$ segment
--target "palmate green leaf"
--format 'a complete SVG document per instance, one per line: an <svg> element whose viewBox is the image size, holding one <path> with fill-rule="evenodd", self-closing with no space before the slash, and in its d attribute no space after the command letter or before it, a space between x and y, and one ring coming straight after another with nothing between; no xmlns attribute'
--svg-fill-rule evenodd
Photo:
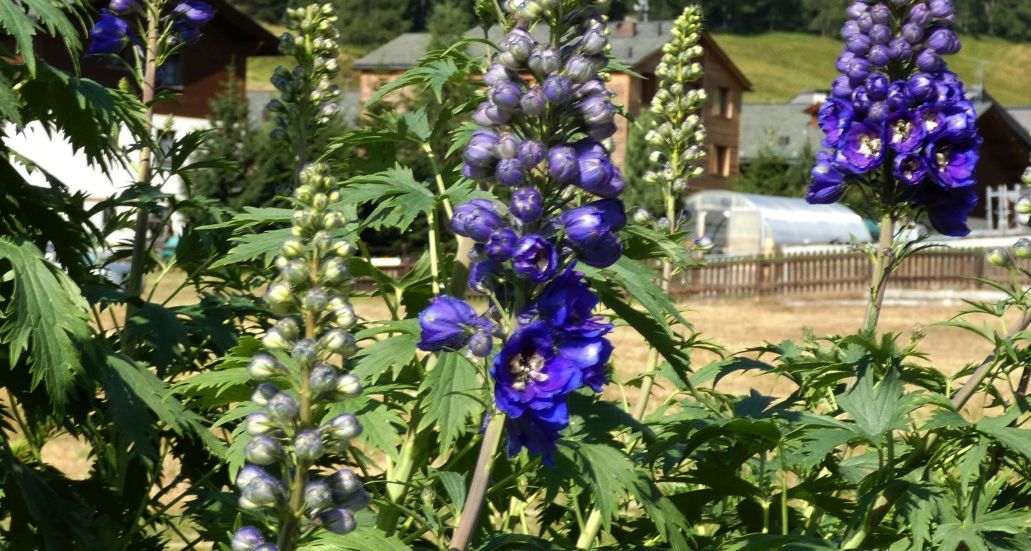
<svg viewBox="0 0 1031 551"><path fill-rule="evenodd" d="M864 371L859 375L857 384L846 394L838 396L837 400L840 407L855 420L860 430L874 443L878 443L886 432L905 427L912 409L912 400L904 397L904 387L894 370L890 370L882 380L875 384L873 371Z"/></svg>
<svg viewBox="0 0 1031 551"><path fill-rule="evenodd" d="M10 364L14 367L25 353L29 355L33 390L43 383L55 408L60 412L73 390L75 379L82 374L80 351L90 336L87 314L88 307L79 290L70 279L47 262L40 250L34 244L4 236L0 240L0 259L9 262L13 271L14 292L4 311L5 322L0 327L0 341L7 345Z"/></svg>
<svg viewBox="0 0 1031 551"><path fill-rule="evenodd" d="M21 3L13 0L0 0L0 25L8 35L15 39L16 52L24 56L25 64L30 73L34 75L36 71L36 62L33 44L33 37L36 32L35 24Z"/></svg>
<svg viewBox="0 0 1031 551"><path fill-rule="evenodd" d="M483 384L479 379L476 366L460 352L444 352L439 354L437 364L427 373L419 390L423 412L418 428L419 432L434 426L440 432L439 443L440 456L444 456L455 441L469 430L477 428L479 423L470 423L470 419L479 419L483 414L485 405L482 400Z"/></svg>
<svg viewBox="0 0 1031 551"><path fill-rule="evenodd" d="M222 258L212 265L212 269L243 262L249 262L259 259L267 266L271 265L273 260L278 253L284 241L292 236L291 228L281 228L253 234L248 234L232 238L237 244Z"/></svg>
<svg viewBox="0 0 1031 551"><path fill-rule="evenodd" d="M448 471L436 471L436 475L448 496L451 505L455 511L461 511L464 507L467 496L467 486L466 477L459 473Z"/></svg>
<svg viewBox="0 0 1031 551"><path fill-rule="evenodd" d="M315 541L300 547L300 551L412 551L412 548L397 538L392 536L388 537L381 531L373 527L360 525L355 531L346 535L338 535L324 531L320 532Z"/></svg>
<svg viewBox="0 0 1031 551"><path fill-rule="evenodd" d="M358 417L364 428L358 439L362 443L387 455L394 461L398 458L398 441L400 434L398 427L404 426L405 422L401 415L384 402L370 397L377 392L374 387L366 390L363 396L337 403L328 409L326 419L345 412L352 413Z"/></svg>
<svg viewBox="0 0 1031 551"><path fill-rule="evenodd" d="M131 417L136 415L140 406L144 406L175 433L181 436L193 436L199 438L214 455L222 457L225 453L225 446L219 439L209 432L200 416L186 408L174 395L170 387L144 366L136 363L129 358L118 354L108 354L105 359L105 368L102 373L102 383L107 393L117 393L120 401L133 406L130 410L112 406L109 411L120 423L134 423ZM133 436L139 436L142 432L138 429L132 431Z"/></svg>
<svg viewBox="0 0 1031 551"><path fill-rule="evenodd" d="M491 539L478 551L566 551L569 549L558 545L553 542L543 538L528 535L514 534L504 534Z"/></svg>
<svg viewBox="0 0 1031 551"><path fill-rule="evenodd" d="M560 467L570 468L578 485L588 489L596 507L601 512L606 530L611 524L611 520L617 511L620 499L627 497L629 489L639 481L632 461L621 450L606 444L595 444L573 441L559 441L556 462L562 461L568 464Z"/></svg>
<svg viewBox="0 0 1031 551"><path fill-rule="evenodd" d="M436 205L436 197L428 186L415 180L413 172L410 168L397 164L393 168L375 174L358 176L346 181L344 195L349 204L358 205L375 201L375 208L365 219L365 226L375 229L394 228L402 232L410 228L414 221L427 213L432 212Z"/></svg>
<svg viewBox="0 0 1031 551"><path fill-rule="evenodd" d="M390 336L378 340L360 349L354 358L355 363L353 371L366 385L377 381L380 376L388 372L392 367L408 365L416 358L419 327L416 319L390 323L389 327L377 328L379 332L390 332ZM368 330L356 334L356 338L360 341L373 336Z"/></svg>
<svg viewBox="0 0 1031 551"><path fill-rule="evenodd" d="M2 72L0 72L0 116L16 125L21 125L23 121L20 113L21 99L12 89L13 84L9 78Z"/></svg>
<svg viewBox="0 0 1031 551"><path fill-rule="evenodd" d="M1021 413L1015 407L1005 415L998 417L984 419L975 424L977 430L1003 445L1010 450L1024 456L1026 460L1031 460L1031 430L1007 426Z"/></svg>

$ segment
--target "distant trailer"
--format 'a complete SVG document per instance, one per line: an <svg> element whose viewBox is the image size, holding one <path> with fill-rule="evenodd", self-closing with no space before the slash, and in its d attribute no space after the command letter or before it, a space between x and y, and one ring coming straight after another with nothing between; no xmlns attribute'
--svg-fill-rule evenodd
<svg viewBox="0 0 1031 551"><path fill-rule="evenodd" d="M715 244L714 253L731 256L771 256L786 246L801 245L865 243L871 241L871 233L863 219L849 208L839 204L813 205L800 198L781 197L716 190L696 192L687 199L687 207L693 214L696 234L709 236Z"/></svg>

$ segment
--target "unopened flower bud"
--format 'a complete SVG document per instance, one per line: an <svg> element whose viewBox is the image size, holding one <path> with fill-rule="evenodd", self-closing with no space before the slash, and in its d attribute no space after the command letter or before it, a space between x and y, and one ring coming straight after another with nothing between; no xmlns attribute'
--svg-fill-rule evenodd
<svg viewBox="0 0 1031 551"><path fill-rule="evenodd" d="M298 417L299 413L299 406L295 398L286 392L281 392L269 399L267 407L268 413L272 420L282 425L288 425L294 423Z"/></svg>
<svg viewBox="0 0 1031 551"><path fill-rule="evenodd" d="M325 452L325 447L322 441L322 437L317 431L309 430L305 430L296 435L294 442L294 448L298 459L302 461L313 462L317 461Z"/></svg>
<svg viewBox="0 0 1031 551"><path fill-rule="evenodd" d="M260 532L257 528L250 526L244 526L235 532L232 538L230 546L232 551L253 551L266 542Z"/></svg>
<svg viewBox="0 0 1031 551"><path fill-rule="evenodd" d="M1012 259L1006 249L999 247L997 247L990 250L986 253L986 258L989 263L995 266L1005 268L1012 265Z"/></svg>
<svg viewBox="0 0 1031 551"><path fill-rule="evenodd" d="M351 279L351 275L346 261L340 258L334 258L323 263L321 270L321 277L324 283L329 284L335 284L347 281Z"/></svg>
<svg viewBox="0 0 1031 551"><path fill-rule="evenodd" d="M303 366L308 366L313 365L318 358L318 351L315 342L309 339L301 339L295 343L291 353L291 357Z"/></svg>
<svg viewBox="0 0 1031 551"><path fill-rule="evenodd" d="M333 494L334 501L339 502L344 500L354 493L363 489L361 481L353 471L349 469L343 469L338 471L326 479L327 484L329 485Z"/></svg>
<svg viewBox="0 0 1031 551"><path fill-rule="evenodd" d="M309 482L305 487L303 495L305 509L309 511L320 511L334 504L333 503L332 490L326 482L322 481Z"/></svg>
<svg viewBox="0 0 1031 551"><path fill-rule="evenodd" d="M330 420L324 428L328 435L339 441L345 442L360 435L362 431L362 426L354 415L345 413L337 416Z"/></svg>
<svg viewBox="0 0 1031 551"><path fill-rule="evenodd" d="M278 441L268 436L255 436L245 447L245 457L247 461L256 465L270 465L276 463L282 456L282 447Z"/></svg>
<svg viewBox="0 0 1031 551"><path fill-rule="evenodd" d="M268 406L268 401L280 392L279 388L274 385L267 383L262 383L257 387L252 395L252 402L259 406L264 407Z"/></svg>
<svg viewBox="0 0 1031 551"><path fill-rule="evenodd" d="M258 436L270 433L278 427L266 413L252 413L245 420L247 433L253 436Z"/></svg>
<svg viewBox="0 0 1031 551"><path fill-rule="evenodd" d="M328 302L329 298L325 290L318 287L316 287L309 290L304 296L302 300L302 307L309 312L319 313L325 309Z"/></svg>
<svg viewBox="0 0 1031 551"><path fill-rule="evenodd" d="M349 373L339 376L335 383L336 391L341 395L347 398L352 398L361 395L363 389L360 381L358 377Z"/></svg>
<svg viewBox="0 0 1031 551"><path fill-rule="evenodd" d="M259 380L264 380L275 376L281 374L282 370L278 362L272 356L264 354L260 354L253 357L247 368L248 374L253 378Z"/></svg>
<svg viewBox="0 0 1031 551"><path fill-rule="evenodd" d="M335 353L347 356L352 352L356 345L354 336L348 332L341 329L332 329L323 334L319 341L319 346L325 350Z"/></svg>
<svg viewBox="0 0 1031 551"><path fill-rule="evenodd" d="M1031 239L1026 238L1022 238L1015 243L1013 247L1013 255L1019 259L1031 259Z"/></svg>
<svg viewBox="0 0 1031 551"><path fill-rule="evenodd" d="M319 518L326 529L334 533L343 535L354 531L357 525L352 512L349 509L335 508L323 512L319 516Z"/></svg>

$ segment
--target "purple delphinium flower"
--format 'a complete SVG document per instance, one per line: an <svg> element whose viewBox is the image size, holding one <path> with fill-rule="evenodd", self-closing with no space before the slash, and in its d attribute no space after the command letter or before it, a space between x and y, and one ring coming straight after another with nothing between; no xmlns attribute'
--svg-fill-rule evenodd
<svg viewBox="0 0 1031 551"><path fill-rule="evenodd" d="M471 305L464 301L448 296L438 296L419 315L419 321L421 329L421 339L417 346L423 351L446 350L459 350L467 344L470 336L475 329L481 325L481 319Z"/></svg>
<svg viewBox="0 0 1031 551"><path fill-rule="evenodd" d="M215 16L212 7L205 2L198 0L184 0L176 5L173 9L174 13L195 26L201 26L208 22Z"/></svg>
<svg viewBox="0 0 1031 551"><path fill-rule="evenodd" d="M955 19L954 7L949 0L918 2L862 0L848 8L849 19L841 29L846 46L836 65L843 76L833 82L833 96L820 110L819 123L826 136L823 145L831 150L818 155L807 197L810 202L827 203L841 198L849 185L875 185L882 180L869 175L887 162L890 176L903 185L904 192L889 193L890 200L925 211L936 230L951 235L966 233L965 218L977 197L963 190L974 186L981 141L976 126L976 114L959 78L948 70L944 57L961 51L960 38L949 28ZM896 205L881 205L884 210Z"/></svg>
<svg viewBox="0 0 1031 551"><path fill-rule="evenodd" d="M552 243L539 235L529 234L519 238L512 254L514 261L514 268L516 272L532 282L539 283L547 281L557 273L559 266L558 251Z"/></svg>
<svg viewBox="0 0 1031 551"><path fill-rule="evenodd" d="M454 232L476 242L470 254L469 288L489 296L488 315L479 316L466 304L452 307L439 323L423 327L423 342L448 343L447 349L467 348L470 354L487 358L493 351L493 336L502 337L501 352L492 360L496 406L506 414L510 454L524 448L548 460L569 418L565 402L569 393L585 386L599 392L605 381L605 366L613 348L604 337L612 326L593 315L599 301L582 275L573 269L577 263L603 269L618 261L623 251L618 234L626 222L625 208L618 198L626 185L603 142L617 131L615 119L618 113L602 72L607 65L606 24L597 10L577 10L566 21L574 30L544 44L526 32L530 18L516 19L483 79L488 87L485 100L471 116L477 126L463 154L462 175L487 184L484 188L496 194L501 203L479 198L456 206L451 225ZM492 333L500 329L486 319L512 319L507 336ZM431 315L444 307L437 298L427 310Z"/></svg>
<svg viewBox="0 0 1031 551"><path fill-rule="evenodd" d="M122 15L127 14L135 5L135 0L111 0L108 7L110 11Z"/></svg>
<svg viewBox="0 0 1031 551"><path fill-rule="evenodd" d="M111 11L104 10L91 28L89 33L91 41L88 53L97 55L102 54L115 54L120 52L128 42L128 33L129 27L126 21Z"/></svg>

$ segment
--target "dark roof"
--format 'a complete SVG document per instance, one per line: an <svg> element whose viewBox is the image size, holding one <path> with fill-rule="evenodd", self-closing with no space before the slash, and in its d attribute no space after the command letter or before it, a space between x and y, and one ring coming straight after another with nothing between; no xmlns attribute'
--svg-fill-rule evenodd
<svg viewBox="0 0 1031 551"><path fill-rule="evenodd" d="M253 44L248 53L255 56L272 55L278 55L278 38L252 18L239 10L226 0L208 0L214 9L215 15L214 24L225 23L232 28Z"/></svg>
<svg viewBox="0 0 1031 551"><path fill-rule="evenodd" d="M813 152L822 150L823 131L812 123L812 115L807 111L813 106L796 103L786 104L746 104L742 105L741 120L740 157L744 160L756 159L765 148L778 155L791 159L799 156L805 144L809 144ZM1031 136L1005 107L997 103L990 95L986 94L979 100L974 102L975 110L979 118L993 108L997 109L1002 119L1019 140L1031 147Z"/></svg>
<svg viewBox="0 0 1031 551"><path fill-rule="evenodd" d="M658 52L669 40L673 21L652 21L648 22L635 22L631 36L618 32L617 27L623 22L611 22L609 26L613 57L633 68L646 61ZM353 65L354 69L368 71L404 70L414 66L427 52L430 40L430 33L404 33L359 59ZM753 89L750 82L708 33L703 33L702 46L723 62L747 91ZM500 26L496 25L488 30L487 38L494 43L501 42L504 33ZM538 25L530 31L539 40L547 40L547 26ZM464 33L466 37L483 38L482 28L476 27Z"/></svg>

